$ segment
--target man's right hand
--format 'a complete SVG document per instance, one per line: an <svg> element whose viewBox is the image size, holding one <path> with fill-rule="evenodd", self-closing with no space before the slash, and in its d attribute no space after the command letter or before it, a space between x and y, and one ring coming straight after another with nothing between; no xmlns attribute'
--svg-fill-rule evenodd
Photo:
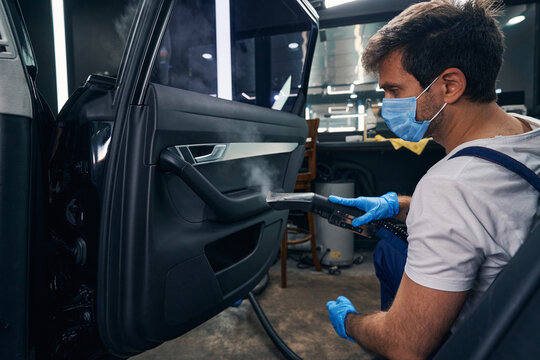
<svg viewBox="0 0 540 360"><path fill-rule="evenodd" d="M346 206L355 207L366 212L364 215L356 218L351 222L353 226L358 227L374 220L378 220L392 217L397 215L399 211L398 195L394 192L390 192L380 197L359 197L354 199L352 198L343 198L333 195L329 196L329 201L335 203Z"/></svg>

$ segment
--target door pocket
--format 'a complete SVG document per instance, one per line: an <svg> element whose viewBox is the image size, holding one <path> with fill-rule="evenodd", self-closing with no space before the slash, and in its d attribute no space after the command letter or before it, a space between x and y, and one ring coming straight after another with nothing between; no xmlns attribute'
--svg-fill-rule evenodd
<svg viewBox="0 0 540 360"><path fill-rule="evenodd" d="M237 263L252 253L255 249L262 230L262 224L257 224L206 245L205 252L207 258L214 272L216 273Z"/></svg>
<svg viewBox="0 0 540 360"><path fill-rule="evenodd" d="M280 220L272 223L264 227L256 246L255 250L245 258L233 265L218 272L216 276L225 298L242 286L242 284L247 283L255 277L260 276L261 272L268 268L276 256L280 245L284 222Z"/></svg>

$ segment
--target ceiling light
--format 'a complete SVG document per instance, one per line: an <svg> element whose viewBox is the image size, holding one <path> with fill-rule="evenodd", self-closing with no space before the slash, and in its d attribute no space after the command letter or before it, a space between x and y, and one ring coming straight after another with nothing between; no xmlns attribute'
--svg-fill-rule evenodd
<svg viewBox="0 0 540 360"><path fill-rule="evenodd" d="M216 75L212 75L217 79L217 90L218 98L229 100L233 100L232 64L231 27L230 0L214 1L215 27L216 44L214 57L216 64ZM204 58L209 61L212 60L212 55L210 52L211 58Z"/></svg>
<svg viewBox="0 0 540 360"><path fill-rule="evenodd" d="M498 88L498 90L497 88L495 92L498 94L500 94L502 91L502 89Z"/></svg>
<svg viewBox="0 0 540 360"><path fill-rule="evenodd" d="M288 47L291 49L297 49L299 46L299 44L295 42L292 42L288 44Z"/></svg>
<svg viewBox="0 0 540 360"><path fill-rule="evenodd" d="M213 55L209 53L203 53L202 56L204 59L209 60L213 59Z"/></svg>
<svg viewBox="0 0 540 360"><path fill-rule="evenodd" d="M514 25L519 23L525 20L525 16L521 15L517 16L516 16L508 20L507 25Z"/></svg>
<svg viewBox="0 0 540 360"><path fill-rule="evenodd" d="M333 95L352 94L354 91L354 84L350 84L350 85L341 86L337 86L333 87L330 85L327 86L327 94L329 95Z"/></svg>
<svg viewBox="0 0 540 360"><path fill-rule="evenodd" d="M357 127L330 127L329 129L328 127L328 132L350 132L358 130L355 128Z"/></svg>
<svg viewBox="0 0 540 360"><path fill-rule="evenodd" d="M365 116L362 114L339 114L337 115L331 115L330 118L335 119L352 118L357 118Z"/></svg>
<svg viewBox="0 0 540 360"><path fill-rule="evenodd" d="M355 99L359 96L358 95L354 93L350 95L350 98Z"/></svg>
<svg viewBox="0 0 540 360"><path fill-rule="evenodd" d="M325 8L329 8L345 4L356 0L325 0Z"/></svg>
<svg viewBox="0 0 540 360"><path fill-rule="evenodd" d="M65 27L64 4L63 0L51 0L52 12L55 59L56 78L57 100L57 112L59 112L69 97L67 60Z"/></svg>
<svg viewBox="0 0 540 360"><path fill-rule="evenodd" d="M349 108L346 104L345 106L329 106L328 109L328 113L332 114L339 113L349 112Z"/></svg>

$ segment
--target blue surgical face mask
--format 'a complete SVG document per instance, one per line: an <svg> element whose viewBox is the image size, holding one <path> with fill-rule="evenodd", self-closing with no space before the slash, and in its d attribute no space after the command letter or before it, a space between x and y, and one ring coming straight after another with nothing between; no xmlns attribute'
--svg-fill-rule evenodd
<svg viewBox="0 0 540 360"><path fill-rule="evenodd" d="M382 104L381 115L392 132L404 140L408 141L417 142L421 140L426 132L431 122L437 117L447 104L446 102L437 113L430 120L424 121L416 121L416 117L417 99L425 93L435 82L438 78L438 77L424 89L421 94L416 97L400 98L384 98Z"/></svg>

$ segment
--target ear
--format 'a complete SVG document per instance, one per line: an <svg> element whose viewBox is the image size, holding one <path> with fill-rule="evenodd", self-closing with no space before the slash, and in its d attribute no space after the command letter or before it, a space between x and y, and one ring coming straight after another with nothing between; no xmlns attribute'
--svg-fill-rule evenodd
<svg viewBox="0 0 540 360"><path fill-rule="evenodd" d="M444 93L444 101L449 104L452 104L458 101L462 96L466 88L467 83L466 78L462 71L457 68L448 68L439 76L443 79Z"/></svg>

